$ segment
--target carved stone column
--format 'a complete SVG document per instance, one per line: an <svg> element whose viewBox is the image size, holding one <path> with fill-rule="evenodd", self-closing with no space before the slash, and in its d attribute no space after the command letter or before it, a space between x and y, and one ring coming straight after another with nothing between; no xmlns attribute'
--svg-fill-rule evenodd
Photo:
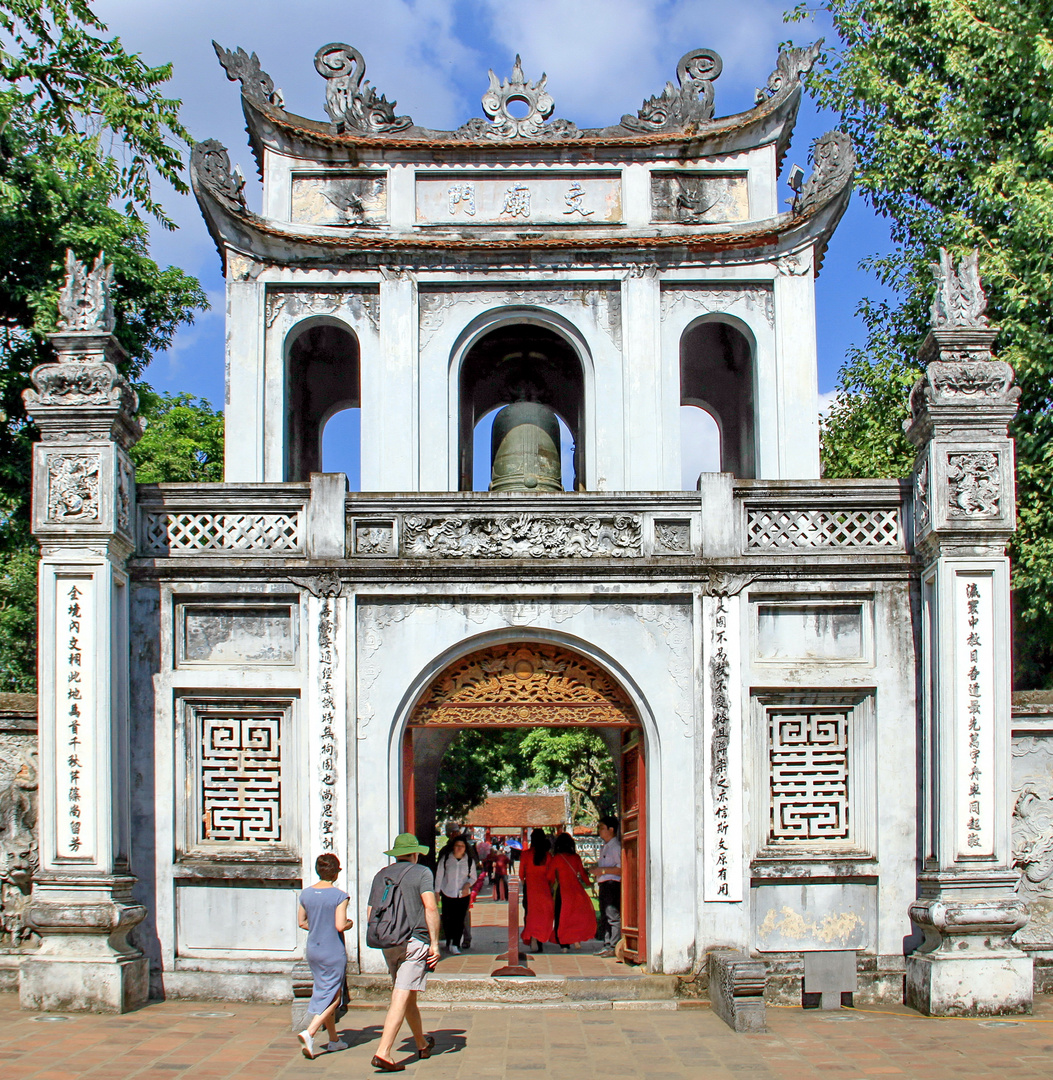
<svg viewBox="0 0 1053 1080"><path fill-rule="evenodd" d="M974 253L955 272L945 251L936 270L938 293L933 309L933 328L918 354L928 368L912 392L907 437L919 448L914 477L915 546L921 558L924 729L922 762L923 856L917 899L910 907L910 917L924 932L924 942L906 961L908 1004L929 1015L984 1015L1032 1011L1032 961L1010 939L1027 920L1026 906L1014 893L1017 874L1010 866L1010 775L1011 640L1009 566L1004 549L1015 527L1014 450L1006 428L1016 412L1018 393L1009 364L990 359L995 330L987 326Z"/></svg>
<svg viewBox="0 0 1053 1080"><path fill-rule="evenodd" d="M148 961L126 938L146 912L131 896L135 879L129 874L128 677L128 616L126 562L133 549L134 468L127 451L142 434L134 415L138 398L114 366L124 357L113 334L108 292L111 273L100 256L90 273L69 254L67 280L60 303L62 330L50 336L58 359L32 371L34 389L25 391L26 406L41 431L41 442L34 447L32 512L34 533L40 543L38 651L40 759L40 866L26 922L42 936L41 948L20 967L20 999L24 1009L122 1011L144 1004L148 993Z"/></svg>

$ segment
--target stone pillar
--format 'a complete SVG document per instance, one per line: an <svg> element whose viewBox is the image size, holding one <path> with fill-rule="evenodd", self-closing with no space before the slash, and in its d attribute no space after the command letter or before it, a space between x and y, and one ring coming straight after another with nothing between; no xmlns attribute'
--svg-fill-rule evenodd
<svg viewBox="0 0 1053 1080"><path fill-rule="evenodd" d="M36 367L24 401L42 436L34 448L32 509L34 533L40 543L38 650L40 777L40 868L27 913L27 923L43 936L40 951L23 962L20 973L20 1004L29 1009L123 1012L145 1003L148 992L148 961L126 938L147 912L131 898L135 880L129 872L128 655L128 610L126 562L133 549L135 481L128 450L142 433L134 416L138 398L115 367L124 355L113 334L108 292L111 272L100 256L91 272L68 255L67 280L60 303L62 330L50 336L58 361Z"/></svg>
<svg viewBox="0 0 1053 1080"><path fill-rule="evenodd" d="M917 899L910 907L910 917L924 933L924 943L906 959L907 1003L928 1015L988 1015L1032 1011L1032 960L1010 940L1027 921L1026 907L1014 892L1018 873L1011 868L1010 793L1011 622L1007 546L1015 521L1013 444L1007 429L1019 396L1009 364L990 359L995 330L987 325L974 252L955 272L945 251L936 270L938 293L933 309L933 327L918 356L928 367L911 394L912 419L906 424L907 436L919 450L913 478L916 549L921 560L924 730L922 763L923 847Z"/></svg>

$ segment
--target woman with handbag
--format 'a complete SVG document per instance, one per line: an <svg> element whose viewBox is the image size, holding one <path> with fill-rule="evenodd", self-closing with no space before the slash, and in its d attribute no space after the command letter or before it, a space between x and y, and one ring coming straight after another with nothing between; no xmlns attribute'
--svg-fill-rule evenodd
<svg viewBox="0 0 1053 1080"><path fill-rule="evenodd" d="M591 940L596 933L596 914L586 889L590 882L588 874L576 852L575 842L569 833L564 832L557 836L554 847L554 854L547 872L547 880L556 887L555 902L555 927L554 938L564 952L569 951L570 945Z"/></svg>
<svg viewBox="0 0 1053 1080"><path fill-rule="evenodd" d="M554 912L552 889L548 876L548 870L552 860L549 841L542 829L533 829L530 845L521 858L521 875L523 883L523 903L525 915L522 940L528 943L533 941L533 952L538 953L544 952L544 942L553 940Z"/></svg>
<svg viewBox="0 0 1053 1080"><path fill-rule="evenodd" d="M471 886L477 875L477 866L468 851L467 840L459 835L452 838L438 859L435 880L436 892L441 896L442 922L447 951L452 955L460 954L470 900Z"/></svg>

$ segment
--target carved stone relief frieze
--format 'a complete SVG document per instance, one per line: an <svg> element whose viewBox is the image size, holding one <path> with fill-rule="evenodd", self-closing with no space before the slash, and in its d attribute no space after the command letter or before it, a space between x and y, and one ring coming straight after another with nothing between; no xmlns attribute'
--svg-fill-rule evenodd
<svg viewBox="0 0 1053 1080"><path fill-rule="evenodd" d="M403 522L403 554L411 558L482 559L541 558L634 558L642 555L641 523L639 515L563 514L524 514L446 516L438 517L419 515L407 516Z"/></svg>
<svg viewBox="0 0 1053 1080"><path fill-rule="evenodd" d="M914 497L914 526L916 535L923 533L929 528L931 521L931 510L929 498L929 477L928 460L923 460L914 475L913 481Z"/></svg>
<svg viewBox="0 0 1053 1080"><path fill-rule="evenodd" d="M952 518L992 518L1001 516L1002 481L999 454L993 451L965 451L947 453L948 513Z"/></svg>
<svg viewBox="0 0 1053 1080"><path fill-rule="evenodd" d="M118 453L117 462L117 483L116 492L117 514L117 529L129 536L133 534L132 525L132 510L135 493L135 485L134 472L131 462L122 455Z"/></svg>
<svg viewBox="0 0 1053 1080"><path fill-rule="evenodd" d="M744 305L747 311L760 313L769 327L774 329L775 321L774 296L772 287L761 284L744 284L715 287L702 286L689 288L662 290L662 321L666 320L679 305L688 305L709 313L723 312L729 314L736 305Z"/></svg>
<svg viewBox="0 0 1053 1080"><path fill-rule="evenodd" d="M680 173L653 173L651 183L651 202L652 220L660 222L677 222L687 224L711 224L747 220L749 216L748 184L746 175L715 175Z"/></svg>
<svg viewBox="0 0 1053 1080"><path fill-rule="evenodd" d="M1012 775L1014 802L1012 818L1012 865L1021 871L1017 892L1027 902L1030 919L1027 925L1016 934L1017 943L1053 947L1053 736L1045 735L1014 736L1012 743Z"/></svg>
<svg viewBox="0 0 1053 1080"><path fill-rule="evenodd" d="M100 521L99 487L101 463L99 455L91 454L51 454L47 460L48 485L47 490L47 519L49 523L72 524L95 523Z"/></svg>
<svg viewBox="0 0 1053 1080"><path fill-rule="evenodd" d="M384 174L369 175L323 176L294 176L292 181L291 218L294 223L335 226L351 226L383 224L387 219L387 180Z"/></svg>
<svg viewBox="0 0 1053 1080"><path fill-rule="evenodd" d="M32 883L39 864L39 847L37 831L37 804L38 764L35 734L18 732L0 735L0 946L15 947L29 943L33 935L24 918L30 899Z"/></svg>
<svg viewBox="0 0 1053 1080"><path fill-rule="evenodd" d="M282 315L291 322L308 316L328 315L343 315L359 326L366 320L378 334L380 329L379 295L375 290L342 288L338 289L309 289L267 290L266 324L269 330Z"/></svg>
<svg viewBox="0 0 1053 1080"><path fill-rule="evenodd" d="M420 346L422 351L444 325L449 311L460 305L490 309L503 306L545 306L558 309L575 305L591 309L597 324L619 351L622 346L622 315L621 292L616 288L586 286L578 284L556 289L543 289L533 288L468 291L420 291L419 296Z"/></svg>

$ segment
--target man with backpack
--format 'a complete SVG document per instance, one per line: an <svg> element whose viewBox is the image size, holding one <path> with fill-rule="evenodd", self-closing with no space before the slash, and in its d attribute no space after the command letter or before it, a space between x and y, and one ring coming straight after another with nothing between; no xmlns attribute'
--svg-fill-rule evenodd
<svg viewBox="0 0 1053 1080"><path fill-rule="evenodd" d="M430 1058L435 1038L424 1034L417 999L418 992L425 989L428 971L434 969L439 957L439 914L432 871L418 862L419 856L429 852L412 833L400 833L386 854L396 860L375 876L369 893L367 919L367 946L382 949L393 981L393 991L379 1046L370 1064L381 1071L403 1071L405 1067L391 1058L395 1040L404 1019L408 1020L417 1048L418 1058Z"/></svg>

